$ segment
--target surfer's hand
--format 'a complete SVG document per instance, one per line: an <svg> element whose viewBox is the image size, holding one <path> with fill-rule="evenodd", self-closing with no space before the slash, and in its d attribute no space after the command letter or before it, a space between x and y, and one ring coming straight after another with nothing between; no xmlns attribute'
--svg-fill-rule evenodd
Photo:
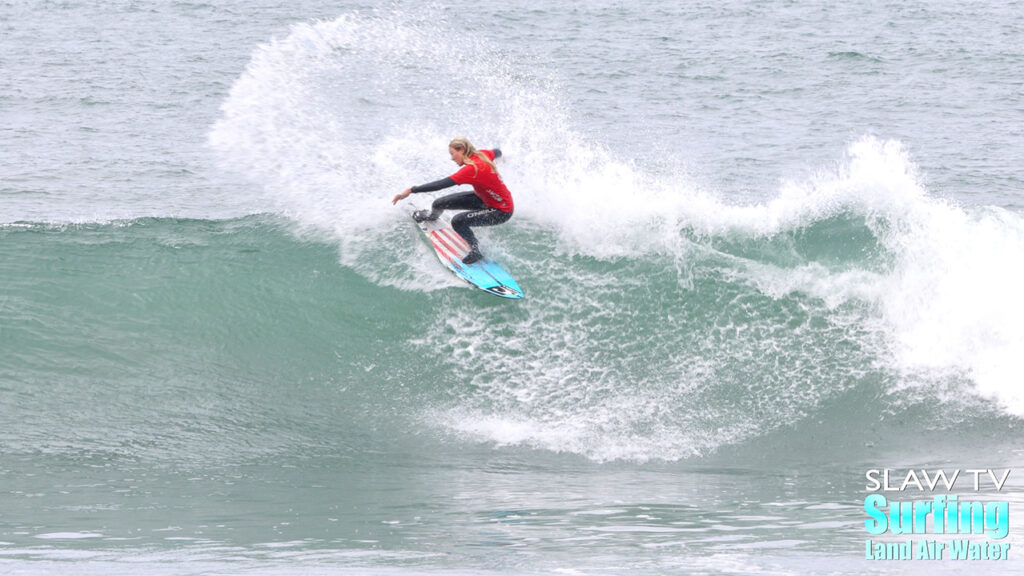
<svg viewBox="0 0 1024 576"><path fill-rule="evenodd" d="M411 188L410 188L396 195L393 199L393 205L399 201L408 197L412 192Z"/></svg>

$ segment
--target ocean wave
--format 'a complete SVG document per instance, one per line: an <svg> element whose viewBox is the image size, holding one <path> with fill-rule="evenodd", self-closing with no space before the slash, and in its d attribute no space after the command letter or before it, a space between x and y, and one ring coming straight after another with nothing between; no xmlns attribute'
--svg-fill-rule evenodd
<svg viewBox="0 0 1024 576"><path fill-rule="evenodd" d="M880 421L889 405L901 410L934 401L1014 418L1024 413L1016 382L1024 340L1024 306L1020 302L1024 238L1021 216L994 207L966 208L930 194L903 144L867 136L853 141L832 165L786 180L771 197L736 203L694 182L680 169L648 161L643 150L626 159L578 133L557 87L469 35L452 39L443 22L401 14L374 15L294 25L287 36L260 46L222 105L222 117L210 130L209 143L226 167L245 174L272 200L274 216L222 221L157 219L61 226L9 225L0 228L9 291L0 308L14 351L7 369L24 380L44 378L55 369L44 360L55 356L64 369L84 361L99 381L169 377L191 404L206 396L199 383L210 379L278 401L265 387L303 378L336 383L347 409L366 416L383 406L459 438L583 455L594 460L680 460L751 442L811 421L840 399L865 394L886 398L878 405L850 407L849 421ZM523 303L499 303L465 288L438 266L389 197L412 184L450 173L445 142L469 128L480 146L499 145L507 152L499 168L516 195L517 213L509 224L480 233L488 252L505 264L530 294ZM287 418L268 447L318 442L295 432ZM272 411L255 400L246 410L270 420ZM175 377L182 362L195 368L195 378Z"/></svg>

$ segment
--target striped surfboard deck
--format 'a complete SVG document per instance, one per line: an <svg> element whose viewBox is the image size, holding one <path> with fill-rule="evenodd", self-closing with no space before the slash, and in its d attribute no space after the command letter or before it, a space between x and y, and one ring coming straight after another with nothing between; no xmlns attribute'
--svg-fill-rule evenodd
<svg viewBox="0 0 1024 576"><path fill-rule="evenodd" d="M469 244L451 227L450 219L443 214L438 220L417 223L440 261L457 276L474 286L497 296L512 299L524 299L524 293L510 274L498 264L486 256L473 264L467 265L460 260L471 250Z"/></svg>

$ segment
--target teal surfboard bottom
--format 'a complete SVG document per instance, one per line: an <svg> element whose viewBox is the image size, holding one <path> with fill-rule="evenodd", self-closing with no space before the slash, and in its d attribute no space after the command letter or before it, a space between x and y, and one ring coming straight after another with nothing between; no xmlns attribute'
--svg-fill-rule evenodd
<svg viewBox="0 0 1024 576"><path fill-rule="evenodd" d="M470 265L459 263L453 266L449 266L457 276L478 287L495 295L512 299L519 299L524 297L522 290L512 276L498 264L491 260L484 258Z"/></svg>

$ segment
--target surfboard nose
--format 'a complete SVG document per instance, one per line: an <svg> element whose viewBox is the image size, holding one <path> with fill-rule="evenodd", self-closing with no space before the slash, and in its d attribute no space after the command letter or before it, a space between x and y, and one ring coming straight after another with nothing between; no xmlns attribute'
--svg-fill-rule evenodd
<svg viewBox="0 0 1024 576"><path fill-rule="evenodd" d="M487 288L488 291L496 295L507 298L518 299L525 297L523 293L506 286L502 285Z"/></svg>

